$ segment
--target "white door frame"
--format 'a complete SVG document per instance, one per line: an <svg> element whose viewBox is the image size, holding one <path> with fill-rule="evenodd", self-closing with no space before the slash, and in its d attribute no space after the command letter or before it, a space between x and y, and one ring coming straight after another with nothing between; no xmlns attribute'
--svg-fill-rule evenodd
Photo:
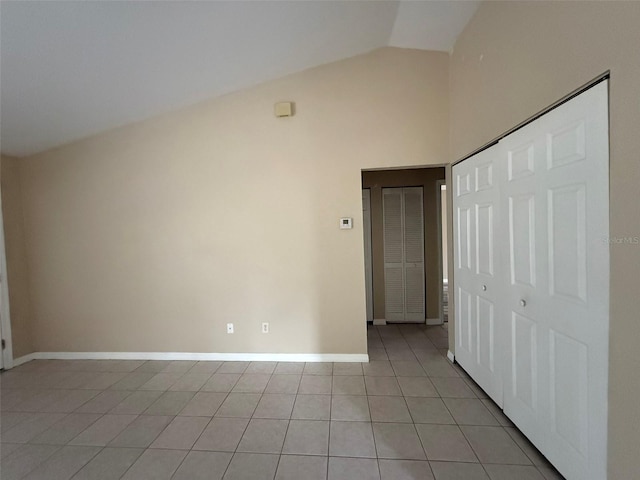
<svg viewBox="0 0 640 480"><path fill-rule="evenodd" d="M374 320L373 309L373 274L372 235L371 212L371 188L362 188L363 196L363 219L364 241L365 271L365 277L366 313L366 322Z"/></svg>
<svg viewBox="0 0 640 480"><path fill-rule="evenodd" d="M438 268L439 288L438 286L439 296L439 313L440 325L444 324L444 299L443 276L444 267L443 264L446 260L443 256L442 229L442 224L443 220L442 213L442 186L446 186L446 180L440 180L436 182L437 214L438 255L439 257ZM447 203L446 207L448 211L449 206Z"/></svg>
<svg viewBox="0 0 640 480"><path fill-rule="evenodd" d="M0 331L1 337L5 342L5 348L0 352L1 360L0 367L6 370L13 367L13 359L12 340L10 316L9 294L8 283L6 259L4 225L2 210L2 203L0 194Z"/></svg>

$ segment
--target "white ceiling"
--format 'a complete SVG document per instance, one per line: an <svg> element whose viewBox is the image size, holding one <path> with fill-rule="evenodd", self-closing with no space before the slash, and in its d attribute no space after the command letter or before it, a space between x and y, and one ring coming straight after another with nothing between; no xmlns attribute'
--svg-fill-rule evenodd
<svg viewBox="0 0 640 480"><path fill-rule="evenodd" d="M477 8L479 1L236 1L195 2L45 1L1 1L0 6L0 145L3 153L15 156L30 155L96 133L305 69L370 51L385 46L448 51Z"/></svg>

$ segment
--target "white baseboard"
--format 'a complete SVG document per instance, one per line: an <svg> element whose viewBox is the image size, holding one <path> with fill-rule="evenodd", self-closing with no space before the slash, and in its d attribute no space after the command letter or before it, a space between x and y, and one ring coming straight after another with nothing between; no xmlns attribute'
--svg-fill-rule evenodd
<svg viewBox="0 0 640 480"><path fill-rule="evenodd" d="M427 318L426 320L426 324L429 325L442 325L443 323L443 321L439 318Z"/></svg>
<svg viewBox="0 0 640 480"><path fill-rule="evenodd" d="M447 354L447 358L453 363L455 362L455 357L453 353L449 350L448 350Z"/></svg>
<svg viewBox="0 0 640 480"><path fill-rule="evenodd" d="M180 352L36 352L14 359L14 367L35 359L44 360L184 360L207 361L261 361L294 362L361 362L365 363L369 362L368 354L288 354L266 353L202 353Z"/></svg>
<svg viewBox="0 0 640 480"><path fill-rule="evenodd" d="M386 319L374 319L373 321L373 325L381 326L386 325L387 325L387 323Z"/></svg>
<svg viewBox="0 0 640 480"><path fill-rule="evenodd" d="M16 367L23 364L35 359L35 353L32 353L16 358L13 359L13 367Z"/></svg>

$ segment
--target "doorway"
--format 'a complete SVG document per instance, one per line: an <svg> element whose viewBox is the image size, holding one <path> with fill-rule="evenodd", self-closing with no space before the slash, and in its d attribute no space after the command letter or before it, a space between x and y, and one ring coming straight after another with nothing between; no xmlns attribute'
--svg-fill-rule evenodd
<svg viewBox="0 0 640 480"><path fill-rule="evenodd" d="M440 191L438 183L445 181L445 169L442 165L436 167L389 170L362 171L363 205L363 222L370 222L371 252L369 257L366 245L367 225L363 225L365 232L365 265L371 264L371 296L367 287L367 311L372 313L373 323L380 326L389 323L414 323L438 325L443 323L441 289L442 249L440 243ZM391 207L395 207L395 218L389 216ZM369 202L369 210L366 214L365 201ZM421 258L415 255L415 249L420 250ZM415 221L416 211L419 216L420 224ZM396 255L395 262L390 256L391 252ZM395 248L390 242L395 239ZM387 234L385 234L385 223L387 223ZM395 227L395 236L391 232Z"/></svg>

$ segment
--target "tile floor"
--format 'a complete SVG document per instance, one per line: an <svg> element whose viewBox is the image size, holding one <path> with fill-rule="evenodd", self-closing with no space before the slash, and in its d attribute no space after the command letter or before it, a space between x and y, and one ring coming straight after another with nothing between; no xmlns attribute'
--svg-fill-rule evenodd
<svg viewBox="0 0 640 480"><path fill-rule="evenodd" d="M328 480L454 480L546 480L562 478L458 366L452 366L446 358L447 328L403 325L368 328L370 364L156 361L33 361L0 375L1 401L0 477L4 480L123 479Z"/></svg>

